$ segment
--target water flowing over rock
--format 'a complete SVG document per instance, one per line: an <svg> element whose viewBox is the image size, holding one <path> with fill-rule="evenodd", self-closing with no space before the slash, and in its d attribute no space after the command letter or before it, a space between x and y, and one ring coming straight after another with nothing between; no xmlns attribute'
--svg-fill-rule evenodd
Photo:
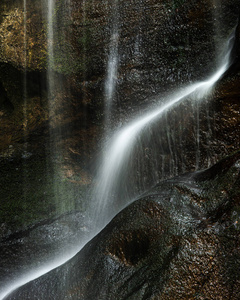
<svg viewBox="0 0 240 300"><path fill-rule="evenodd" d="M231 64L231 57L232 49L235 39L235 29L232 33L228 38L222 51L221 63L212 75L203 81L191 84L183 89L178 91L174 94L169 96L162 105L160 104L151 111L145 113L125 127L121 130L117 131L111 139L105 154L100 172L97 178L98 182L94 191L94 195L98 198L97 214L103 210L105 218L108 214L108 209L107 204L110 204L111 216L115 215L117 210L112 209L112 206L117 205L114 200L115 197L118 203L121 202L117 199L125 198L125 203L129 203L134 197L134 190L130 185L137 186L136 182L131 177L131 172L139 172L139 168L134 165L135 155L141 159L142 153L138 154L135 150L137 147L137 139L142 139L149 138L144 131L152 128L152 123L156 122L164 116L174 107L187 100L198 102L208 95L216 83L228 69ZM199 159L199 149L196 150L196 164L198 169ZM150 186L159 181L158 177L154 180L153 178ZM149 188L146 184L141 187L143 191ZM154 168L149 173L153 172L157 173L158 168ZM120 203L118 211L124 206L124 202L121 207ZM152 152L151 159L153 160L154 155ZM161 161L158 157L156 161ZM199 142L199 136L196 141ZM140 167L142 169L142 162ZM160 137L159 141L162 142ZM140 190L138 194L142 191Z"/></svg>
<svg viewBox="0 0 240 300"><path fill-rule="evenodd" d="M53 48L54 54L54 70L65 77L57 76L57 81L66 87L55 92L60 111L65 109L65 102L60 95L64 93L72 100L75 110L79 115L83 109L90 112L91 116L100 127L97 134L101 136L101 125L103 121L104 81L107 68L107 57L109 53L111 44L113 19L117 19L119 26L116 30L118 37L118 73L116 93L113 107L112 126L116 126L116 114L118 121L123 123L133 114L150 104L151 98L161 93L167 93L178 86L205 79L216 66L215 53L235 25L239 12L239 3L235 0L223 1L220 10L208 0L194 1L174 1L172 5L167 1L136 1L132 2L118 1L118 13L117 18L112 15L113 7L115 2L107 1L58 1L52 23L54 34ZM15 128L9 119L22 119L22 89L21 72L13 68L22 69L27 65L28 81L28 102L27 117L33 122L28 122L28 133L36 132L36 128L43 126L48 118L48 110L46 102L46 76L44 76L47 66L47 27L46 6L43 0L39 6L39 1L27 1L26 50L24 50L24 12L20 1L9 1L3 0L0 5L2 13L1 17L0 36L2 45L0 54L1 82L8 95L8 107L5 100L0 100L2 113L6 116L6 111L10 105L14 109L8 116L8 120L3 119L3 123L11 129L1 146L4 150L13 140L20 141L22 127ZM71 116L71 112L67 116L58 113L58 119L62 122ZM37 98L39 105L33 106ZM71 92L66 94L66 89L70 88ZM15 75L17 80L9 79ZM27 63L23 60L26 55ZM215 20L218 13L218 21Z"/></svg>
<svg viewBox="0 0 240 300"><path fill-rule="evenodd" d="M6 299L63 299L193 299L238 299L240 294L239 285L239 209L240 183L239 179L240 163L240 152L237 152L207 170L191 173L162 182L155 187L142 198L137 200L122 211L92 240L73 258L69 262L45 275L21 287L10 295Z"/></svg>
<svg viewBox="0 0 240 300"><path fill-rule="evenodd" d="M124 207L137 198L139 199L124 210L76 256L63 266L13 292L9 299L157 299L239 299L238 257L239 207L239 178L240 102L240 0L133 0L0 0L0 250L0 262L8 261L1 266L0 291L5 295L5 280L9 286L20 286L15 279L31 267L44 264L48 254L53 256L58 245L64 246L63 237L69 232L66 242L75 237L78 251L85 241L85 226L81 226L79 235L72 228L78 215L95 227L99 217L102 226ZM149 111L157 112L174 95L180 96L197 83L205 83L223 65L227 42L230 50L228 64L214 82L210 93L188 98L151 121L151 126L139 126L136 134L128 136L133 146L129 161L121 165L120 155L116 155L117 172L98 175L103 156L110 149L115 135L131 125L134 120L144 118ZM96 195L96 186L106 187L118 171L122 174L106 194ZM48 245L49 235L38 252L36 244L43 239L49 223L52 235L58 232ZM13 249L25 249L26 251L19 260ZM36 261L27 267L28 257L36 255ZM5 259L5 253L13 255L12 266L9 258ZM36 239L32 246L28 244L36 232ZM58 234L62 229L64 235L58 240ZM107 212L106 206L110 207L111 213ZM106 162L112 158L107 155Z"/></svg>

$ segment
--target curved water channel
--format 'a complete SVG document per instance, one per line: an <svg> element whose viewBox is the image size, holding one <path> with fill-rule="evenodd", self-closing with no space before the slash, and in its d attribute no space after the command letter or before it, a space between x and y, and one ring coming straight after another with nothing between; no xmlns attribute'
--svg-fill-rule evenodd
<svg viewBox="0 0 240 300"><path fill-rule="evenodd" d="M107 146L107 150L104 157L100 170L99 169L97 184L94 190L95 197L93 197L99 201L94 203L91 215L97 219L96 215L100 216L101 222L95 226L95 231L90 234L88 238L88 241L101 230L114 215L119 212L107 206L113 207L110 204L112 200L112 195L117 184L120 176L124 176L123 172L125 164L127 165L136 141L137 137L146 126L150 126L153 121L161 117L162 114L183 101L190 98L194 101L199 101L210 92L216 83L224 74L231 64L231 51L234 43L235 29L226 42L221 58L221 62L215 73L204 81L192 84L178 91L174 94L169 96L167 101L159 106L158 108L154 107L149 112L133 121L125 127L119 130L115 133ZM7 295L20 286L39 277L67 261L77 253L84 245L77 245L79 246L66 256L47 264L42 268L24 275L15 282L10 282L8 286L0 292L0 299L3 299ZM127 199L123 206L117 209L121 209L132 201L132 199Z"/></svg>

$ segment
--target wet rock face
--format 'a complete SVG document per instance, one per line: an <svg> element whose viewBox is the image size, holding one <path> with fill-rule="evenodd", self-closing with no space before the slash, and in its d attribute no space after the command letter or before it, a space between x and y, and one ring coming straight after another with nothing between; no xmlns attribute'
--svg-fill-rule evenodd
<svg viewBox="0 0 240 300"><path fill-rule="evenodd" d="M86 217L81 212L73 212L75 213L65 214L58 218L49 218L30 227L26 230L20 231L9 236L0 240L1 247L0 252L0 294L5 290L7 286L11 286L14 281L18 281L22 276L24 277L23 273L31 272L31 270L43 267L42 263L47 267L56 257L60 257L64 253L68 253L74 249L81 242L86 238L89 233L90 225ZM0 228L2 230L3 224Z"/></svg>
<svg viewBox="0 0 240 300"><path fill-rule="evenodd" d="M157 84L161 82L163 75L168 85L180 79L184 81L206 75L206 69L215 56L213 38L220 39L226 37L231 29L235 26L239 8L237 0L224 1L222 7L218 6L207 0L188 2L184 0L171 3L167 1L133 1L129 2L119 1L115 4L110 1L68 1L64 0L56 2L56 10L52 22L55 38L53 42L55 61L53 68L60 73L69 74L79 71L96 77L105 72L106 61L113 26L115 22L119 36L119 80L124 80L125 75L130 76L134 83L134 77L144 80L144 75L149 81L149 75L144 72L152 72L152 79ZM20 68L25 66L23 47L27 46L27 66L31 69L40 69L46 67L47 27L47 3L43 1L41 5L36 1L27 2L25 15L21 1L2 1L1 34L3 45L1 60L11 62ZM24 46L24 17L26 22L27 39ZM71 69L66 70L67 63ZM216 23L216 17L221 26ZM175 69L181 71L176 74ZM113 9L117 10L116 15Z"/></svg>
<svg viewBox="0 0 240 300"><path fill-rule="evenodd" d="M48 65L56 72L65 76L61 80L56 74L56 81L65 83L64 90L55 90L55 98L65 111L64 101L59 94L64 93L66 89L70 90L67 95L74 103L77 118L83 110L90 112L92 117L98 125L102 125L103 120L104 92L104 81L107 76L107 66L114 30L118 36L116 53L118 62L117 79L117 90L114 96L112 127L117 126L116 119L123 123L152 102L162 102L156 95L163 95L175 88L196 80L204 79L216 68L218 51L222 46L236 24L239 11L239 3L235 0L224 1L220 7L207 0L195 1L148 1L117 1L114 5L113 1L68 1L64 0L56 2L56 7L52 22L54 34L53 48L54 58ZM7 113L6 99L7 95L9 107L15 107L8 115L10 131L17 133L12 139L19 140L19 126L14 130L11 120L16 119L23 124L24 78L24 69L28 72L27 97L29 107L26 111L26 117L31 120L28 132L35 131L49 119L47 103L47 78L45 74L47 66L47 2L31 1L26 1L27 9L24 14L22 1L5 1L1 1L0 37L2 46L0 51L1 71L3 75L0 79L4 92L0 100L0 106L1 116ZM73 113L69 112L69 116L57 115L58 119L64 122ZM7 141L1 146L6 148L11 142L9 136ZM38 78L37 82L32 79L33 72ZM239 48L236 44L236 51L239 55ZM15 75L18 80L11 80ZM34 111L33 116L28 110ZM36 99L38 103L35 107Z"/></svg>
<svg viewBox="0 0 240 300"><path fill-rule="evenodd" d="M216 63L215 58L215 48L226 39L232 29L236 24L238 15L239 3L235 0L224 1L221 7L208 0L194 1L175 1L171 3L167 1L133 1L129 2L121 1L114 3L110 1L69 1L63 0L57 2L52 22L54 34L53 48L54 54L54 60L50 62L52 68L62 74L76 74L79 81L104 79L114 26L118 38L117 42L118 68L118 96L121 100L122 106L142 100L165 90L190 81L203 78L212 71ZM1 51L1 61L8 62L20 68L26 67L35 70L46 69L47 55L47 3L43 1L40 6L37 1L27 2L27 11L24 13L21 1L3 1L1 5L4 12L0 28L2 46ZM24 30L24 19L27 23ZM23 40L25 32L27 40Z"/></svg>
<svg viewBox="0 0 240 300"><path fill-rule="evenodd" d="M0 7L0 153L2 168L7 176L2 176L1 183L7 186L4 198L4 203L7 213L3 211L4 225L0 235L8 234L8 227L13 231L17 228L28 225L38 216L47 217L46 208L41 211L42 199L46 199L46 193L51 196L52 187L45 191L45 179L37 183L41 192L36 199L31 188L26 193L30 200L33 196L37 203L33 214L23 215L22 192L26 185L20 175L19 169L9 175L9 161L13 161L10 169L14 170L13 165L30 166L35 157L41 156L41 166L37 164L33 166L40 177L44 177L53 159L46 148L50 145L58 149L61 154L55 160L59 166L59 185L69 183L64 190L64 198L72 199L67 191L71 189L74 199L88 187L92 177L88 168L100 146L99 142L104 133L104 82L107 76L107 69L114 27L118 36L117 57L118 55L117 89L114 95L111 128L121 126L153 104L159 106L165 94L192 81L205 79L215 68L217 63L216 54L222 47L236 23L239 12L239 0L224 0L219 7L218 1L200 0L187 1L183 0L169 1L146 0L128 1L104 1L100 0L88 1L67 0L55 1L56 7L52 21L55 39L53 42L54 58L48 65L53 69L55 84L52 98L48 95L47 62L47 1L26 1L28 11L24 12L22 0L1 0ZM174 109L151 127L144 130L145 136L140 136L132 166L131 175L134 179L130 183L138 192L150 187L161 179L211 166L224 156L239 148L240 131L239 120L239 31L239 26L236 30L236 43L234 49L235 65L217 87L209 101L205 100L200 104L190 100ZM131 235L122 242L122 251L110 250L120 257L125 249L129 254L126 259L129 263L135 261L126 244L131 239ZM133 244L136 249L148 249L147 238L141 245ZM7 203L13 203L14 210L18 216L11 216ZM28 176L28 184L35 186L36 179ZM71 208L83 206L70 200ZM25 164L25 158L33 154L32 159ZM53 138L49 139L49 127ZM14 217L8 224L9 216ZM56 209L54 203L51 212ZM50 106L54 110L49 113ZM29 206L33 206L29 199Z"/></svg>
<svg viewBox="0 0 240 300"><path fill-rule="evenodd" d="M240 193L239 178L239 163L240 155L238 151L230 157L226 158L211 168L200 172L192 173L163 182L154 187L145 197L136 201L121 212L91 241L73 258L64 265L37 279L20 288L5 299L52 299L109 299L204 299L239 299L239 228L239 197Z"/></svg>
<svg viewBox="0 0 240 300"><path fill-rule="evenodd" d="M55 13L52 20L54 35L53 47L54 59L48 65L57 73L66 76L61 79L56 74L56 80L66 86L61 90L56 89L55 98L61 110L67 111L64 101L60 95L70 90L67 95L75 105L75 117L79 116L83 110L89 112L96 123L101 126L103 121L104 91L104 81L106 77L108 60L114 32L118 35L116 53L118 62L117 79L117 90L114 96L114 102L112 115L112 127L117 126L116 119L123 123L152 102L161 102L155 95L163 95L175 88L196 80L204 79L216 68L218 51L222 46L236 24L239 11L239 3L235 0L224 1L220 6L208 0L194 1L142 1L97 1L68 1L64 0L56 2ZM4 92L0 100L0 107L1 115L6 115L7 108L6 101L7 95L9 107L15 107L7 116L10 120L6 127L10 128L11 133L16 131L16 137L8 137L1 148L5 148L11 143L10 139L19 140L20 125L14 130L11 120L18 119L19 123L23 123L24 77L23 70L29 71L27 90L27 95L29 107L26 111L26 118L32 121L27 123L30 128L26 132L32 132L43 126L45 121L52 118L48 113L47 100L47 78L45 74L47 66L47 33L48 29L47 20L47 1L27 1L25 14L22 1L1 1L0 37L2 46L0 51L1 73L6 73L0 79ZM56 117L63 122L72 115L71 110L68 116L60 114ZM191 141L194 129L193 125L189 134ZM38 77L38 81L32 80L33 72ZM10 80L17 73L18 80ZM239 47L236 43L236 51L239 55ZM34 112L32 116L30 110Z"/></svg>
<svg viewBox="0 0 240 300"><path fill-rule="evenodd" d="M148 156L156 158L154 163L158 164L159 177L169 177L189 171L206 168L216 163L221 158L231 153L239 148L240 130L240 125L238 95L240 93L239 86L239 74L232 73L232 76L226 77L214 88L209 98L198 102L196 99L188 100L174 108L166 114L148 130L146 128L146 134L142 136L142 144L146 145L148 157L143 160L141 165L146 166L150 160Z"/></svg>

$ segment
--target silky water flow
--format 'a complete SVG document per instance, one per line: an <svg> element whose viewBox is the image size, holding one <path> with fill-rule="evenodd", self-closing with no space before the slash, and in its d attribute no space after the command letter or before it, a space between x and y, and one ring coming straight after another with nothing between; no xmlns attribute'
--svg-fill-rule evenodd
<svg viewBox="0 0 240 300"><path fill-rule="evenodd" d="M142 130L148 126L156 119L161 117L166 112L184 100L189 98L193 101L199 101L208 94L210 93L215 84L227 70L231 63L231 51L235 38L235 30L234 30L223 49L221 63L217 70L214 74L204 81L192 84L178 91L174 94L168 97L164 104L160 104L159 108L150 111L125 127L114 133L108 144L106 146L105 153L96 182L97 182L94 192L96 202L94 203L95 217L100 223L100 228L110 220L115 214L132 201L132 195L129 191L131 188L128 175L128 166L130 163L138 138ZM115 192L119 183L123 178L124 180L122 195L124 199L120 206L115 206L113 201L119 200L119 195L115 195Z"/></svg>
<svg viewBox="0 0 240 300"><path fill-rule="evenodd" d="M105 84L105 125L108 131L109 124L111 117L111 112L113 104L115 92L116 91L117 79L118 63L119 57L118 53L119 33L119 29L118 6L118 0L114 0L112 8L112 13L111 11L112 17L111 32L110 37L109 48L107 68Z"/></svg>
<svg viewBox="0 0 240 300"><path fill-rule="evenodd" d="M96 222L94 229L89 236L89 240L101 230L109 221L117 213L127 205L134 200L133 195L127 191L131 188L128 185L128 171L126 167L130 162L135 147L139 137L145 128L150 126L156 120L160 118L163 114L183 101L190 98L193 101L199 101L209 93L216 83L228 69L231 63L231 52L234 42L235 30L231 34L226 43L220 56L219 64L215 73L204 81L194 83L180 90L164 99L164 105L161 98L161 103L156 109L156 106L149 109L149 112L131 122L127 125L115 132L106 147L104 153L105 153L96 179L96 184L93 190L93 203L90 215ZM68 257L65 257L46 265L40 270L31 272L22 276L18 281L9 283L5 290L1 291L0 298L2 299L18 287L46 273L67 261L78 252L84 245L80 245L73 252L68 254ZM114 39L113 51L109 53L109 59L113 62L108 64L114 69L109 71L109 84L113 86L107 88L110 95L115 88L116 83L117 59L116 57L117 49L116 43L117 39L117 31L113 31ZM124 195L124 201L119 205L114 205L113 201L118 201L115 192L120 178L125 178L123 185L126 191ZM52 15L54 1L50 1L49 12L49 19ZM53 56L53 50L49 40L49 54L50 60ZM49 39L53 38L53 32L51 27L49 27ZM51 82L48 84L51 86Z"/></svg>

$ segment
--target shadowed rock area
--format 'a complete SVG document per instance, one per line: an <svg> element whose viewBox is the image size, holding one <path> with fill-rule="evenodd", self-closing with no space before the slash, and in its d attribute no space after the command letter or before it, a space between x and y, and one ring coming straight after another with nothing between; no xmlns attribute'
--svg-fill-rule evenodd
<svg viewBox="0 0 240 300"><path fill-rule="evenodd" d="M71 260L47 274L23 286L4 299L7 299L101 299L239 299L240 293L239 265L240 261L239 253L240 183L240 152L238 151L207 170L187 174L160 183L140 199L131 204L117 215L112 221Z"/></svg>
<svg viewBox="0 0 240 300"><path fill-rule="evenodd" d="M87 206L86 192L95 174L95 164L103 139L105 114L104 110L105 84L113 23L113 1L94 0L90 1L64 0L56 1L56 7L52 22L54 34L53 49L55 62L48 66L47 39L48 22L47 17L47 1L26 1L26 12L22 0L1 0L0 7L0 155L1 174L0 185L3 190L1 197L2 208L0 212L0 236L4 238L15 231L22 230L43 220L76 210L84 211ZM120 127L128 122L134 116L144 113L145 109L161 105L164 95L193 82L205 79L214 71L218 64L217 57L237 22L239 11L239 0L225 0L218 7L210 0L192 1L181 0L171 1L146 0L128 1L119 0L117 14L119 39L118 44L118 59L117 88L113 101L111 128ZM202 104L189 101L173 110L153 125L146 139L142 139L133 164L134 189L138 192L150 187L160 180L198 169L209 167L225 156L238 149L240 136L239 105L240 84L239 67L239 26L237 26L233 57L234 64L229 72L217 87L210 99L203 99ZM52 69L53 80L58 83L53 87L53 96L49 99L48 67ZM56 190L60 191L57 196L57 202L54 196ZM141 164L141 171L134 171ZM53 158L52 149L56 151ZM54 113L49 113L53 107Z"/></svg>
<svg viewBox="0 0 240 300"><path fill-rule="evenodd" d="M116 84L109 126L113 130L121 128L150 109L158 108L169 94L197 81L206 80L219 66L223 49L233 32L235 37L231 57L232 65L205 100L188 99L145 128L138 137L132 161L128 166L129 177L121 178L116 191L116 207L124 202L123 189L132 189L134 196L149 191L121 212L80 252L66 264L18 289L6 298L19 300L86 299L137 299L240 299L239 264L239 151L240 129L240 51L239 0L136 0L132 1L120 0L56 0L51 20L54 37L52 43L54 60L48 60L49 0L0 0L0 260L0 285L11 284L19 275L43 264L73 247L76 242L87 239L88 226L85 213L90 205L89 192L96 177L96 167L106 133L105 84L114 26L118 34ZM50 94L49 69L54 83Z"/></svg>

